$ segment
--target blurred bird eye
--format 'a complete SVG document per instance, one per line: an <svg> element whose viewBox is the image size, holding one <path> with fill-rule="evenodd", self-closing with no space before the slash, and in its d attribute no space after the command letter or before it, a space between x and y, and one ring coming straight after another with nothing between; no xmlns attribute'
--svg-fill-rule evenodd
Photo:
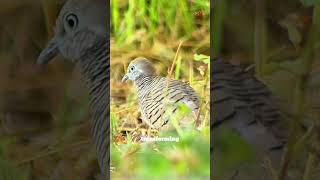
<svg viewBox="0 0 320 180"><path fill-rule="evenodd" d="M78 19L76 15L74 14L69 14L66 18L65 20L67 28L71 29L72 30L76 28L78 24Z"/></svg>
<svg viewBox="0 0 320 180"><path fill-rule="evenodd" d="M132 72L134 69L134 67L131 67Z"/></svg>

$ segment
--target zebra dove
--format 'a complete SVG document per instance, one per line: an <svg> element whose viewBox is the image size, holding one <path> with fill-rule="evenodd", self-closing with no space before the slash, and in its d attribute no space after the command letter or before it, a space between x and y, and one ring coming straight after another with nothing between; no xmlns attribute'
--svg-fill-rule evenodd
<svg viewBox="0 0 320 180"><path fill-rule="evenodd" d="M250 73L237 66L232 65L217 59L210 60L212 64L210 90L213 97L211 112L211 129L213 132L213 138L211 138L211 145L213 150L217 147L215 143L215 134L219 134L222 126L220 125L227 125L244 139L247 143L253 147L257 154L262 159L267 158L271 160L273 166L279 169L283 150L286 140L286 132L284 126L284 120L276 105L275 101L269 89L262 82L258 80ZM255 171L251 168L245 172L243 171L244 165L235 170L237 176L233 179L247 179L245 173L249 173L251 177ZM265 175L261 174L267 171L259 171L262 173L257 173L259 177L253 177L250 179L264 179ZM215 163L213 158L211 162Z"/></svg>
<svg viewBox="0 0 320 180"><path fill-rule="evenodd" d="M105 178L109 176L109 120L109 61L109 15L107 10L108 2L103 0L68 0L61 10L57 19L54 36L39 56L38 61L39 64L43 64L47 63L54 57L59 54L73 62L81 68L83 77L90 92L90 109L93 116L92 127L91 132L94 144L96 148L99 163L102 174Z"/></svg>
<svg viewBox="0 0 320 180"><path fill-rule="evenodd" d="M134 81L138 94L138 98L141 110L142 118L151 128L162 129L170 127L169 123L169 117L177 110L179 102L183 103L193 111L195 112L199 107L199 98L194 90L187 84L177 80L168 80L167 78L156 75L155 70L151 62L145 58L139 57L130 62L127 72L123 77L122 81L130 80ZM193 118L184 119L185 123L192 122L191 119Z"/></svg>

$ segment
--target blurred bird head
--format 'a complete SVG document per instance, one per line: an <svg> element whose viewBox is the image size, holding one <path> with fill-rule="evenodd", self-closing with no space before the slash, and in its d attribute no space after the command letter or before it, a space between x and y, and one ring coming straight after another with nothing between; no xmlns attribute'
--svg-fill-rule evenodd
<svg viewBox="0 0 320 180"><path fill-rule="evenodd" d="M68 59L74 61L78 60L78 58L90 48L94 46L98 40L108 39L109 25L108 23L109 17L107 10L107 2L104 0L68 0L64 5L60 12L58 17L56 21L56 26L54 30L54 35L49 42L47 46L41 53L38 58L37 63L42 64L46 64L52 59L59 54Z"/></svg>
<svg viewBox="0 0 320 180"><path fill-rule="evenodd" d="M142 75L154 75L155 73L155 69L152 64L149 60L143 57L139 57L131 61L128 67L127 72L122 79L122 81L130 80L134 81L139 77Z"/></svg>

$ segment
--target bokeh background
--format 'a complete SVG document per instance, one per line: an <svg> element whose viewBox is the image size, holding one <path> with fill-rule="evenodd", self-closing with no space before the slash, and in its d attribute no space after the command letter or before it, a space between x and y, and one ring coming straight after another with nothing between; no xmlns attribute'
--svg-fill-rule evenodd
<svg viewBox="0 0 320 180"><path fill-rule="evenodd" d="M209 179L210 171L210 157L209 144L210 130L209 126L210 110L210 95L209 91L210 69L210 4L209 0L191 0L173 1L165 0L161 1L153 0L148 1L142 0L111 0L111 27L110 31L111 51L110 93L111 97L111 175L112 179L161 179L165 178L174 179ZM120 82L130 61L139 56L145 57L152 61L159 75L166 77L169 69L173 66L172 78L187 82L194 88L201 98L201 104L200 119L203 123L203 127L198 131L191 128L185 130L180 134L176 131L159 133L147 131L147 127L141 125L138 102L133 82ZM137 140L144 133L149 136L180 137L180 143L172 142L141 143Z"/></svg>
<svg viewBox="0 0 320 180"><path fill-rule="evenodd" d="M36 179L92 179L99 171L93 147L90 141L90 119L87 108L88 100L86 90L80 80L78 69L60 57L55 58L48 66L41 67L35 64L37 57L52 35L56 17L65 0L26 0L22 1L16 0L5 0L0 2L0 119L0 179L4 180L11 179L23 180Z"/></svg>
<svg viewBox="0 0 320 180"><path fill-rule="evenodd" d="M319 139L320 97L319 74L320 70L319 57L319 38L320 6L319 1L307 0L283 0L279 1L271 0L214 0L212 6L212 33L211 37L214 54L233 64L249 68L261 80L270 88L278 100L276 106L280 107L288 122L289 135L288 146L282 161L282 169L275 169L275 179L285 179L286 175L292 178L303 179L319 179ZM216 158L213 177L219 179L230 176L229 168L241 165L245 162L254 161L253 151L242 139L231 133L227 133L221 136L217 135L217 148L221 147L214 156ZM305 158L300 159L301 155Z"/></svg>
<svg viewBox="0 0 320 180"><path fill-rule="evenodd" d="M87 93L80 79L79 70L70 63L58 56L47 66L36 66L36 59L52 35L56 17L65 0L26 0L22 1L14 0L3 0L0 7L0 110L0 179L16 179L20 180L37 179L93 179L99 171L94 150L90 141L90 121L87 104L88 100ZM209 119L209 75L208 62L210 33L209 24L209 1L130 1L111 1L111 68L111 90L112 100L111 105L112 111L111 118L114 122L112 138L118 138L112 146L118 148L113 151L111 169L115 178L122 179L132 175L141 176L146 175L178 177L194 176L208 179L209 171L209 128L207 124L201 131L182 134L183 141L175 146L169 144L161 146L147 145L143 147L136 143L131 143L129 138L118 136L120 131L119 126L126 119L133 120L137 116L126 116L137 109L126 109L136 106L135 95L131 90L132 84L122 84L120 80L129 61L136 56L144 56L153 60L159 73L165 77L180 44L173 77L191 83L202 97L203 109L201 113L201 118L208 123ZM139 152L131 154L138 148L142 148ZM165 153L156 153L159 149ZM150 162L158 162L151 166ZM118 109L125 110L119 113Z"/></svg>

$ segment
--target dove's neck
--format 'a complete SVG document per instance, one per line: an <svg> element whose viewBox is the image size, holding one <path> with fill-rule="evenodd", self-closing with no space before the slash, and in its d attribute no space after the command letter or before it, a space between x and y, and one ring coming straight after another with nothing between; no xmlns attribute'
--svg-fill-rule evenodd
<svg viewBox="0 0 320 180"><path fill-rule="evenodd" d="M149 75L140 75L135 81L135 85L137 89L137 91L141 93L141 92L145 90L150 89L150 88L153 83L158 77L159 76Z"/></svg>
<svg viewBox="0 0 320 180"><path fill-rule="evenodd" d="M82 70L82 75L85 81L90 93L90 107L91 113L93 117L91 132L92 134L92 138L96 148L98 159L102 173L105 174L109 172L107 168L109 159L108 155L109 143L108 137L109 129L108 127L109 123L108 119L109 117L109 43L106 38L97 43L91 48L79 59L78 63Z"/></svg>
<svg viewBox="0 0 320 180"><path fill-rule="evenodd" d="M109 43L105 40L98 43L96 43L96 45L91 48L81 57L79 62L82 69L82 74L90 93L92 106L96 106L94 105L99 102L104 103L108 100L100 98L102 97L106 97L109 93Z"/></svg>

